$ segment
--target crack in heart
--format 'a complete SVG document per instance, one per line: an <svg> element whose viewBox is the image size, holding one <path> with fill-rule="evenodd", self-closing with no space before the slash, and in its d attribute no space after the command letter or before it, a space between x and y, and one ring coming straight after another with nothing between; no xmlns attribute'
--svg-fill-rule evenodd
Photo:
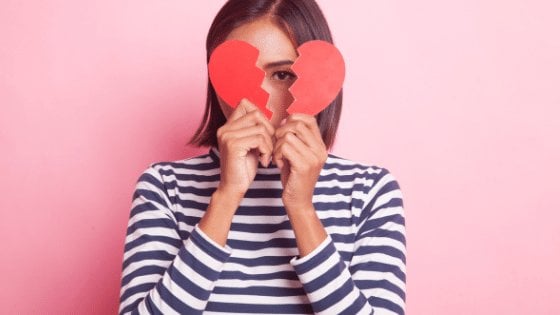
<svg viewBox="0 0 560 315"><path fill-rule="evenodd" d="M316 115L329 105L336 97L341 90L345 75L345 67L343 57L335 46L327 42L319 40L313 40L300 45L297 50L298 56L291 68L298 77L289 89L294 100L287 109L288 114L303 113L311 115ZM218 46L212 53L208 66L210 80L217 93L229 106L236 108L242 98L246 98L257 106L270 120L273 114L266 106L268 102L269 94L261 87L266 73L256 65L259 54L258 49L247 42L236 40L228 40Z"/></svg>

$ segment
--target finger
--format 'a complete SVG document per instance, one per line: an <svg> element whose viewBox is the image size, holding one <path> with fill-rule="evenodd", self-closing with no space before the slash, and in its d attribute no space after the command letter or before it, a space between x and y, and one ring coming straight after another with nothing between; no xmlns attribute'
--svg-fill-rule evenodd
<svg viewBox="0 0 560 315"><path fill-rule="evenodd" d="M290 119L288 123L280 128L276 131L275 136L278 140L284 138L289 134L295 134L311 151L317 159L321 160L325 160L327 156L327 150L322 138L318 134L314 133L309 129L309 125L310 124L316 124L313 117L309 115L312 119L307 121L310 123L307 124L300 120L296 119Z"/></svg>
<svg viewBox="0 0 560 315"><path fill-rule="evenodd" d="M315 154L317 158L321 161L325 161L328 157L327 147L324 141L320 130L318 124L316 117L310 115L304 114L293 114L288 117L290 122L297 122L304 123L307 128L305 128L306 130L311 132L311 136L305 132L305 136L299 138L306 142ZM295 133L299 137L300 133ZM303 129L301 127L298 129Z"/></svg>
<svg viewBox="0 0 560 315"><path fill-rule="evenodd" d="M289 126L294 124L300 128L302 124L309 129L317 138L322 138L317 122L316 118L313 116L305 114L296 113L290 115L285 119L286 123L280 127ZM278 128L281 130L283 128Z"/></svg>
<svg viewBox="0 0 560 315"><path fill-rule="evenodd" d="M250 146L251 150L258 150L258 156L260 161L263 166L268 167L271 160L273 149L273 145L271 137L261 134L255 134L240 138L241 139L249 139L251 140L246 140L245 144Z"/></svg>
<svg viewBox="0 0 560 315"><path fill-rule="evenodd" d="M261 110L247 99L246 100L245 98L241 100L240 105L245 107L247 111L247 113L252 113L256 115L257 115L257 119L265 125L270 131L274 132L274 128L271 122Z"/></svg>
<svg viewBox="0 0 560 315"><path fill-rule="evenodd" d="M289 146L290 144L289 142L294 140L298 138L292 134L290 133L285 136L277 140L274 145L273 152L273 159L276 161L282 161L286 160L286 158L283 154L283 147L285 146Z"/></svg>
<svg viewBox="0 0 560 315"><path fill-rule="evenodd" d="M268 162L272 156L273 148L272 143L270 139L261 134L256 134L248 136L237 138L231 141L230 145L241 150L244 155L248 154L249 151L256 149L261 157L261 161L264 165L268 166Z"/></svg>
<svg viewBox="0 0 560 315"><path fill-rule="evenodd" d="M296 136L289 134L286 137L279 141L280 142L275 148L273 152L273 157L275 161L279 161L283 164L286 160L289 163L290 167L296 170L299 169L299 165L309 165L314 161L309 159L315 159L314 155L309 153L309 149Z"/></svg>
<svg viewBox="0 0 560 315"><path fill-rule="evenodd" d="M235 130L249 127L261 124L265 128L267 133L271 136L273 136L275 131L273 126L263 113L259 109L249 112L233 121L228 122L226 128L228 130Z"/></svg>
<svg viewBox="0 0 560 315"><path fill-rule="evenodd" d="M310 147L305 144L301 139L296 136L292 134L287 134L285 138L285 142L284 146L289 146L293 147L294 150L299 156L304 157L299 161L309 160L313 158L312 153L313 153ZM296 163L297 161L293 160L295 161L291 161L292 163Z"/></svg>
<svg viewBox="0 0 560 315"><path fill-rule="evenodd" d="M307 145L314 148L320 148L319 142L323 142L321 138L317 138L308 127L307 125L300 121L290 121L283 126L277 129L274 136L278 139L285 137L289 133L295 135Z"/></svg>
<svg viewBox="0 0 560 315"><path fill-rule="evenodd" d="M244 98L240 102L228 119L228 121L233 121L245 115L250 112L257 110L258 110L258 108L248 100Z"/></svg>
<svg viewBox="0 0 560 315"><path fill-rule="evenodd" d="M261 134L266 138L272 142L272 137L265 127L261 124L251 126L232 130L226 130L221 133L220 140L222 142L226 142L230 140L230 139L241 138L249 136Z"/></svg>
<svg viewBox="0 0 560 315"><path fill-rule="evenodd" d="M260 125L256 125L254 126L240 129L236 130L231 130L220 133L219 139L220 143L227 143L236 139L244 138L251 136L262 135L267 145L272 152L273 145L272 138L265 130L264 126ZM260 158L262 165L267 167L270 163L271 153L269 154L260 154Z"/></svg>
<svg viewBox="0 0 560 315"><path fill-rule="evenodd" d="M316 118L317 117L310 115L298 113L294 113L296 114L293 114L288 117L288 121L300 121L304 123L314 134L317 137L322 139L322 135Z"/></svg>

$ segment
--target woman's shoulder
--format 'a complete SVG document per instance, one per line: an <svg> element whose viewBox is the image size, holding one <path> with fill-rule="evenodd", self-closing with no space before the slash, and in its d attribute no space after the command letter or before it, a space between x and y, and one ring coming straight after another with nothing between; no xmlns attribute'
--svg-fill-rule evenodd
<svg viewBox="0 0 560 315"><path fill-rule="evenodd" d="M403 194L399 182L387 168L374 164L369 164L348 159L330 153L321 175L322 180L334 186L351 188L353 192L357 192L356 197L362 200L365 208L373 211L384 206L391 207L392 211L402 212L403 202Z"/></svg>
<svg viewBox="0 0 560 315"><path fill-rule="evenodd" d="M388 169L379 165L373 163L367 163L359 161L354 160L330 153L329 154L324 166L324 170L332 172L350 174L374 174L389 173Z"/></svg>
<svg viewBox="0 0 560 315"><path fill-rule="evenodd" d="M372 188L375 186L389 184L394 189L400 189L398 182L388 168L372 163L366 163L350 159L333 154L329 154L324 166L321 174L322 180L332 180L340 182L352 182L367 190Z"/></svg>
<svg viewBox="0 0 560 315"><path fill-rule="evenodd" d="M214 181L219 174L219 162L210 149L207 153L199 153L182 159L165 161L153 162L146 167L140 176L140 181L146 178L156 178L160 183L170 182L174 182L178 179L201 181Z"/></svg>
<svg viewBox="0 0 560 315"><path fill-rule="evenodd" d="M216 157L214 152L210 149L205 153L199 153L182 159L165 161L154 162L149 165L149 167L155 169L165 171L175 171L179 172L188 171L198 171L211 170L219 168L219 163Z"/></svg>

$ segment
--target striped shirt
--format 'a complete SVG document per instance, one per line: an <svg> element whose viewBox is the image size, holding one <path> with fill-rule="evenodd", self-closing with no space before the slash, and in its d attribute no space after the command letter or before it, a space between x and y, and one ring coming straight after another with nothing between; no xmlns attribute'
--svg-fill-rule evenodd
<svg viewBox="0 0 560 315"><path fill-rule="evenodd" d="M313 204L328 236L314 251L303 257L299 258L295 237L281 199L282 191L279 168L272 164L265 168L259 164L256 176L235 214L225 247L218 245L198 228L198 223L208 206L210 199L220 180L220 152L214 146L206 154L184 160L152 164L139 178L134 194L125 243L120 296L120 314L134 313L149 314L405 314L406 252L405 223L401 191L394 177L384 168L360 164L330 154L321 172L314 191Z"/></svg>

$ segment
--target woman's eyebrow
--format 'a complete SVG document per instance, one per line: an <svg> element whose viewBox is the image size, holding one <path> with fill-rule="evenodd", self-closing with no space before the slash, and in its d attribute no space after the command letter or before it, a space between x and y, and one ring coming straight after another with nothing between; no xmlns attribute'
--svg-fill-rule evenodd
<svg viewBox="0 0 560 315"><path fill-rule="evenodd" d="M268 63L264 65L263 69L268 69L277 67L287 65L291 65L295 62L291 60L280 60L282 61L277 61Z"/></svg>

